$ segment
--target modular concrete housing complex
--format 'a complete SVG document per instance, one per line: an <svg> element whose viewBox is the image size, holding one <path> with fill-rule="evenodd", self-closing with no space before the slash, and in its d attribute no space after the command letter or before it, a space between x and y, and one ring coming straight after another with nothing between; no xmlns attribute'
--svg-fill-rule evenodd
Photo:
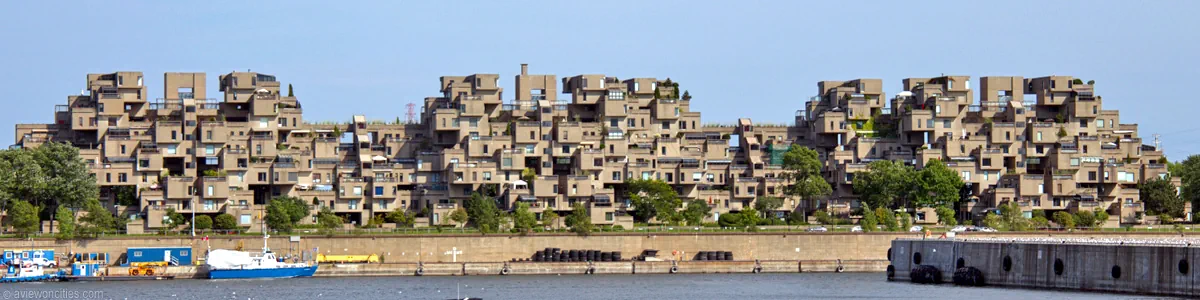
<svg viewBox="0 0 1200 300"><path fill-rule="evenodd" d="M850 186L855 174L875 160L897 160L921 169L931 159L943 160L966 181L959 217L976 219L1001 204L1017 202L1023 210L1109 210L1109 226L1144 222L1137 184L1152 178L1169 178L1161 149L1143 143L1134 124L1123 124L1116 110L1104 110L1092 86L1069 76L978 78L976 94L969 76L903 79L903 91L889 99L879 78L819 82L817 93L796 112L794 125L756 124L746 117L731 125L705 125L678 83L654 78L619 78L596 74L558 78L554 75L532 75L523 64L507 100L498 73L440 77L436 96L424 99L419 118L409 122L380 122L357 114L348 122L306 122L299 98L288 95L273 75L237 71L217 77L221 98L207 97L205 73L166 73L161 98L152 99L140 71L88 75L84 94L68 96L66 104L56 106L52 124L17 124L15 147L33 147L51 141L69 143L81 149L101 187L101 199L117 213L140 216L142 229L161 228L167 207L186 214L233 214L245 228L257 229L259 212L273 196L295 196L310 202L314 212L326 206L356 224L397 209L429 212L422 223L440 224L475 191L492 190L501 209L512 210L517 202L527 202L536 214L555 209L562 215L578 202L589 208L593 223L632 225L624 184L627 179L660 179L673 186L682 198L703 200L713 209L708 219L749 206L759 197L786 197L776 215L824 210L847 215L858 204ZM823 163L823 173L835 190L831 196L802 201L784 196L782 155L792 144L816 149ZM136 188L140 204L131 208L116 204L114 189L123 186ZM917 222L936 222L932 211L917 211ZM537 175L523 179L522 171L528 169Z"/></svg>

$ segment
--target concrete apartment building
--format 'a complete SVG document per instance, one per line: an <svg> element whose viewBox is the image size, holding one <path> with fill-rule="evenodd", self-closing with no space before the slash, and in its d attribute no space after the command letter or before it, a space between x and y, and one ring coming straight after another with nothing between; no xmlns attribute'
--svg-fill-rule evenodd
<svg viewBox="0 0 1200 300"><path fill-rule="evenodd" d="M851 188L854 175L875 160L896 160L920 168L930 159L943 159L969 183L958 215L977 220L999 205L1016 201L1026 212L1106 208L1112 216L1109 225L1143 223L1137 184L1152 178L1168 178L1161 150L1142 143L1135 124L1122 124L1117 110L1104 110L1092 87L1068 76L978 78L978 102L969 76L903 79L903 91L888 99L880 79L818 82L818 93L796 112L794 125L756 124L745 118L729 125L705 125L673 82L651 78L619 78L594 73L560 78L530 74L524 64L506 101L498 73L439 77L438 96L425 98L417 121L410 123L374 121L358 114L346 122L305 122L301 102L282 89L274 76L250 72L234 72L217 77L222 99L207 98L205 73L166 73L161 98L150 99L140 71L88 75L84 95L68 96L66 105L56 105L53 124L17 124L15 147L33 147L49 141L70 143L80 148L101 186L101 200L118 214L138 216L134 231L161 228L167 207L188 215L230 213L245 227L258 231L260 213L271 198L287 195L305 199L314 213L325 206L357 224L397 209L428 213L418 224L440 224L475 191L496 195L501 209L510 210L523 201L538 215L550 209L565 215L576 202L588 207L594 224L633 226L623 184L628 179L660 179L673 186L682 198L704 200L713 210L708 219L749 206L759 197L783 197L782 154L792 143L816 149L824 163L823 172L835 190L831 196L809 201L787 199L775 214L808 213L821 209L846 215L859 205ZM115 189L135 188L141 205L128 208L115 203ZM919 211L917 222L937 222L932 211ZM527 168L537 176L522 179Z"/></svg>

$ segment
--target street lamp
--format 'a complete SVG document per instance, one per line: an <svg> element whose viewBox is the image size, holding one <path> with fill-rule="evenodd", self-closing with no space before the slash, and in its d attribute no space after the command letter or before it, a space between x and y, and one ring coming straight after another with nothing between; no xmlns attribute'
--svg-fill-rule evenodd
<svg viewBox="0 0 1200 300"><path fill-rule="evenodd" d="M191 221L189 222L191 225L191 237L195 238L195 210L196 210L195 206L196 202L195 200L195 196L194 195L191 199Z"/></svg>

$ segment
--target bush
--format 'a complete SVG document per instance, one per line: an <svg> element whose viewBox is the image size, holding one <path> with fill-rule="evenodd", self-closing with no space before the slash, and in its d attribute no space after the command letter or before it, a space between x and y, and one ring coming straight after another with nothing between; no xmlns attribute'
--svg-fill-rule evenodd
<svg viewBox="0 0 1200 300"><path fill-rule="evenodd" d="M1096 218L1094 213L1090 211L1082 210L1084 211L1079 211L1074 214L1075 223L1079 226L1084 227L1093 227L1096 223Z"/></svg>
<svg viewBox="0 0 1200 300"><path fill-rule="evenodd" d="M939 223L949 226L959 225L955 217L955 211L949 207L945 206L940 206L935 209L935 213L936 213L939 219Z"/></svg>
<svg viewBox="0 0 1200 300"><path fill-rule="evenodd" d="M817 221L823 225L831 225L834 223L833 219L828 212L827 212L823 210L819 210L815 212L814 211L814 216Z"/></svg>
<svg viewBox="0 0 1200 300"><path fill-rule="evenodd" d="M876 217L880 224L882 224L887 231L897 231L899 228L894 212L883 207L875 208Z"/></svg>
<svg viewBox="0 0 1200 300"><path fill-rule="evenodd" d="M212 218L206 215L198 215L194 221L195 229L202 230L211 229L213 225L213 221Z"/></svg>
<svg viewBox="0 0 1200 300"><path fill-rule="evenodd" d="M1071 229L1075 227L1075 220L1074 216L1067 212L1063 211L1059 211L1052 214L1053 222L1065 229Z"/></svg>
<svg viewBox="0 0 1200 300"><path fill-rule="evenodd" d="M803 213L794 212L789 214L788 219L788 223L791 225L806 225L807 221Z"/></svg>
<svg viewBox="0 0 1200 300"><path fill-rule="evenodd" d="M214 221L214 225L215 229L224 230L230 230L237 229L238 227L237 219L233 215L226 213L224 213L217 216Z"/></svg>
<svg viewBox="0 0 1200 300"><path fill-rule="evenodd" d="M742 220L741 214L733 213L727 213L719 216L718 220L718 224L722 227L740 227Z"/></svg>

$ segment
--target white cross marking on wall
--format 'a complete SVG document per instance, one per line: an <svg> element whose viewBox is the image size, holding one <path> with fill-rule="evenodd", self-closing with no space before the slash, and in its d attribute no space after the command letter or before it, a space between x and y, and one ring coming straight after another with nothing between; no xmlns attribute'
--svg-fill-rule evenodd
<svg viewBox="0 0 1200 300"><path fill-rule="evenodd" d="M457 260L457 255L461 254L464 252L457 250L457 248L456 247L452 247L452 250L445 252L444 255L452 255L452 262L456 262Z"/></svg>

